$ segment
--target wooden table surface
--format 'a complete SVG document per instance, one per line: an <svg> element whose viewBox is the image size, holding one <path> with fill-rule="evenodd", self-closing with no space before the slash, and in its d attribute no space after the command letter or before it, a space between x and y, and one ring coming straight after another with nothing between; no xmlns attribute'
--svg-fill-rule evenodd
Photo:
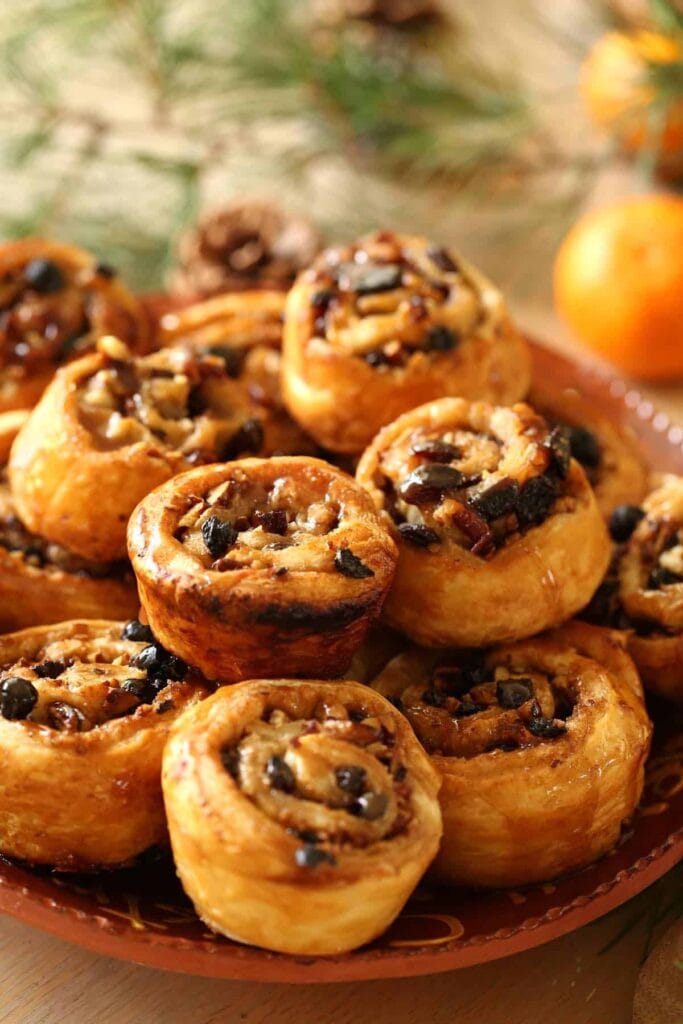
<svg viewBox="0 0 683 1024"><path fill-rule="evenodd" d="M656 897L666 900L677 883L671 876L604 919L542 947L492 964L425 978L316 986L224 982L174 975L104 958L39 933L11 919L0 919L0 1024L230 1024L244 1021L250 1024L366 1024L527 1024L630 1024L634 988L650 929L647 912ZM546 296L537 303L517 310L518 317L532 332L566 350L573 344L553 318ZM642 393L664 409L674 421L683 422L683 388L641 388Z"/></svg>

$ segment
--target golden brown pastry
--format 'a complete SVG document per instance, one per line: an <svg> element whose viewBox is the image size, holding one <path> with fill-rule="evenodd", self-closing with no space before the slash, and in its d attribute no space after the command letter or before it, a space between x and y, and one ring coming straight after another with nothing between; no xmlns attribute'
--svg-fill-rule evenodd
<svg viewBox="0 0 683 1024"><path fill-rule="evenodd" d="M182 710L208 694L200 678L153 641L149 629L141 624L91 620L38 627L0 637L0 853L70 871L122 865L152 845L168 841L160 783L161 755L171 724Z"/></svg>
<svg viewBox="0 0 683 1024"><path fill-rule="evenodd" d="M446 883L482 887L516 886L545 880L588 865L616 845L623 822L634 812L639 800L651 732L635 667L625 651L625 634L572 622L550 634L483 652L438 652L415 648L391 660L372 685L403 711L442 777L440 795L444 832L433 874Z"/></svg>
<svg viewBox="0 0 683 1024"><path fill-rule="evenodd" d="M28 528L88 559L104 562L126 556L126 527L131 511L142 497L159 484L193 465L224 461L244 455L271 452L266 428L244 386L230 376L222 358L168 348L144 357L131 357L115 338L100 339L98 352L60 370L14 443L10 465L10 479L19 515Z"/></svg>
<svg viewBox="0 0 683 1024"><path fill-rule="evenodd" d="M282 292L249 291L241 293L224 295L164 314L160 322L159 340L162 345L189 348L196 352L221 358L230 377L241 382L246 389L264 426L268 452L274 454L314 454L317 446L288 414L281 397L280 381L282 324L285 296Z"/></svg>
<svg viewBox="0 0 683 1024"><path fill-rule="evenodd" d="M571 454L583 467L594 491L599 508L607 519L619 505L639 503L647 491L648 472L634 436L628 430L603 415L594 403L590 403L572 388L559 389L533 384L527 401L552 425L564 426L568 431Z"/></svg>
<svg viewBox="0 0 683 1024"><path fill-rule="evenodd" d="M297 955L327 955L352 950L381 934L396 917L437 850L441 829L437 792L440 781L405 720L383 699L362 684L340 681L254 680L221 690L179 720L164 754L162 782L174 856L181 882L203 920L213 928L239 941Z"/></svg>
<svg viewBox="0 0 683 1024"><path fill-rule="evenodd" d="M208 677L231 681L259 676L335 676L344 672L373 618L378 615L393 576L397 551L365 492L352 479L322 461L305 457L282 457L266 460L250 459L192 470L156 489L141 502L129 522L129 551L144 608L157 637L172 651L198 667Z"/></svg>
<svg viewBox="0 0 683 1024"><path fill-rule="evenodd" d="M445 398L413 410L382 430L360 460L356 478L368 491L383 520L399 545L397 576L384 608L385 621L425 646L481 646L522 638L561 623L586 604L600 583L610 558L609 536L582 468L570 455L568 437L559 427L552 430L527 404L503 408L457 398Z"/></svg>
<svg viewBox="0 0 683 1024"><path fill-rule="evenodd" d="M28 410L0 412L0 632L79 618L129 618L137 613L139 605L134 577L128 563L91 563L27 530L18 518L6 477L6 464L14 437L28 417Z"/></svg>
<svg viewBox="0 0 683 1024"><path fill-rule="evenodd" d="M109 266L97 263L91 254L70 245L38 239L24 239L0 244L0 410L27 408L35 404L59 365L93 348L98 337L103 334L115 334L137 351L145 351L149 341L149 325L145 311Z"/></svg>
<svg viewBox="0 0 683 1024"><path fill-rule="evenodd" d="M683 703L683 477L668 476L662 486L648 496L641 506L623 506L615 510L609 526L616 544L613 561L608 575L584 614L590 621L612 625L629 630L629 651L637 666L646 688L664 697Z"/></svg>
<svg viewBox="0 0 683 1024"><path fill-rule="evenodd" d="M285 293L278 291L252 290L243 292L222 295L163 313L159 322L158 341L160 345L187 344L204 349L210 354L220 354L245 351L256 345L266 345L272 348L281 348ZM218 347L218 352L212 353L214 346Z"/></svg>
<svg viewBox="0 0 683 1024"><path fill-rule="evenodd" d="M408 409L448 394L502 403L514 402L525 395L530 383L530 362L526 343L512 324L500 293L481 273L460 257L421 238L381 232L352 244L324 250L310 270L303 272L288 295L285 316L282 383L285 402L292 414L321 445L335 452L360 453L380 428Z"/></svg>

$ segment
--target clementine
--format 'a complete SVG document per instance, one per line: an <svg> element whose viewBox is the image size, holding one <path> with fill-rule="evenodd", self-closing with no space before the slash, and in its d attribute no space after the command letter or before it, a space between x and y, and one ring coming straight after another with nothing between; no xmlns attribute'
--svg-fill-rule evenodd
<svg viewBox="0 0 683 1024"><path fill-rule="evenodd" d="M557 254L554 271L555 299L557 310L583 342L629 375L650 380L683 377L683 198L663 195L648 195L619 201L584 215L567 234Z"/></svg>
<svg viewBox="0 0 683 1024"><path fill-rule="evenodd" d="M596 42L582 65L579 88L590 117L596 125L613 136L627 152L638 153L647 145L658 156L660 165L664 171L683 165L683 99L670 84L667 92L666 79L680 81L683 64L683 48L679 40L655 31L641 30L630 32L608 32Z"/></svg>

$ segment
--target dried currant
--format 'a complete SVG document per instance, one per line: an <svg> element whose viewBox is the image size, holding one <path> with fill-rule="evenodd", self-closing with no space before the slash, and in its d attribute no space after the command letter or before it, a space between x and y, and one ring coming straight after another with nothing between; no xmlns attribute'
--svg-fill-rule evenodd
<svg viewBox="0 0 683 1024"><path fill-rule="evenodd" d="M231 523L222 519L215 515L211 515L202 523L201 532L204 543L210 555L215 559L223 557L234 544L237 538L237 531Z"/></svg>
<svg viewBox="0 0 683 1024"><path fill-rule="evenodd" d="M459 470L452 466L435 463L418 467L400 484L398 491L401 498L408 503L418 505L436 503L447 493L458 489L463 486L464 476Z"/></svg>
<svg viewBox="0 0 683 1024"><path fill-rule="evenodd" d="M414 546L425 548L440 541L439 535L432 529L423 524L401 523L398 527L398 531L402 538Z"/></svg>
<svg viewBox="0 0 683 1024"><path fill-rule="evenodd" d="M359 579L371 577L375 575L374 571L368 566L348 548L341 548L336 553L334 559L335 568L342 574L349 577Z"/></svg>
<svg viewBox="0 0 683 1024"><path fill-rule="evenodd" d="M410 449L413 454L423 457L433 462L442 463L449 463L459 457L460 453L456 446L438 438L426 439L417 441L412 444Z"/></svg>
<svg viewBox="0 0 683 1024"><path fill-rule="evenodd" d="M485 484L477 491L469 495L468 504L487 521L491 521L508 514L516 511L520 492L519 484L510 477L505 477L489 484Z"/></svg>

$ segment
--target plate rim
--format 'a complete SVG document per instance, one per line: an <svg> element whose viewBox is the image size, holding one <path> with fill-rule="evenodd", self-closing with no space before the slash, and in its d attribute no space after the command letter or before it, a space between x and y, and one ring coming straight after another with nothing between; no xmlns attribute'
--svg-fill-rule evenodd
<svg viewBox="0 0 683 1024"><path fill-rule="evenodd" d="M548 908L542 915L523 919L516 926L470 937L387 949L362 948L349 956L313 957L290 956L244 945L225 947L218 941L198 945L194 939L143 930L124 935L105 914L91 913L46 894L37 894L26 884L6 878L0 867L0 912L81 948L127 962L172 972L228 980L275 983L332 983L418 976L450 971L500 959L544 944L602 917L647 888L683 860L683 826L673 831L657 846L587 892L576 895L568 904ZM635 385L586 360L569 358L567 354L530 337L535 370L547 360L564 369L562 387L589 383L606 390L613 406L623 406L650 431L666 435L670 448L683 454L683 430L641 396ZM671 436L672 428L682 435L675 442Z"/></svg>

